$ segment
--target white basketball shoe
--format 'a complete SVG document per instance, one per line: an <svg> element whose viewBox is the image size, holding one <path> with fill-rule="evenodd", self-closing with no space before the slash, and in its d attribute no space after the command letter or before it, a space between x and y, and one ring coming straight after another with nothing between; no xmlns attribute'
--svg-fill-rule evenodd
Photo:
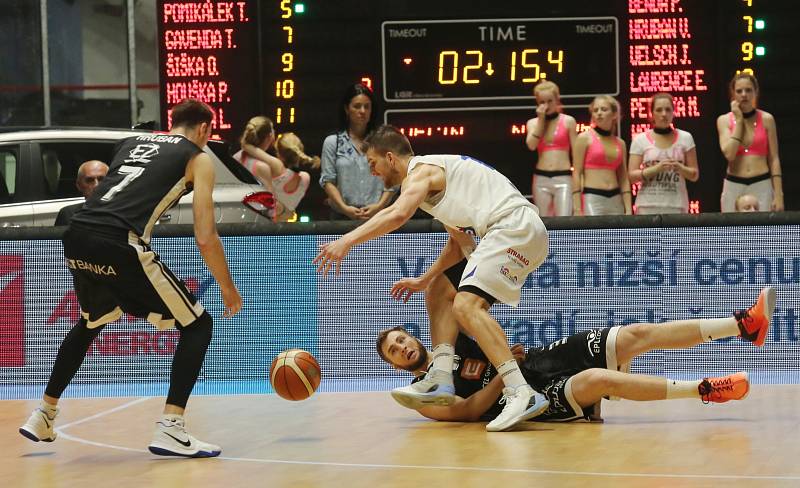
<svg viewBox="0 0 800 488"><path fill-rule="evenodd" d="M496 418L487 424L486 430L490 432L506 431L512 428L521 422L535 417L545 412L549 406L549 401L541 394L535 391L531 386L526 384L515 388L507 387L503 389L503 397L500 402L505 404L503 410Z"/></svg>
<svg viewBox="0 0 800 488"><path fill-rule="evenodd" d="M152 441L148 447L149 451L154 454L164 456L176 456L200 458L205 457L217 457L221 452L221 447L201 441L192 436L186 431L185 426L184 419L178 416L174 417L166 416L156 423L156 427Z"/></svg>
<svg viewBox="0 0 800 488"><path fill-rule="evenodd" d="M51 442L55 440L57 435L54 429L54 420L58 413L58 408L51 416L41 407L37 407L32 413L27 421L19 430L20 434L35 442Z"/></svg>
<svg viewBox="0 0 800 488"><path fill-rule="evenodd" d="M408 386L396 388L391 391L392 397L404 407L416 410L428 406L436 405L443 406L449 406L455 401L455 392L452 374L436 369L432 369L423 379Z"/></svg>

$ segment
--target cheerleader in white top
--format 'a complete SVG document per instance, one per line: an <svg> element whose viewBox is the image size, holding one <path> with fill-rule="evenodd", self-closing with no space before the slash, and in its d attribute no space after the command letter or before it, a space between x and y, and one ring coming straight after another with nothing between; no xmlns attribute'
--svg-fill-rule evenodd
<svg viewBox="0 0 800 488"><path fill-rule="evenodd" d="M629 176L632 184L641 183L636 198L636 214L665 214L688 213L689 205L686 181L697 182L699 174L695 144L691 133L672 127L674 111L673 97L667 93L658 93L651 98L649 106L654 128L638 134L634 137L631 145L629 161Z"/></svg>

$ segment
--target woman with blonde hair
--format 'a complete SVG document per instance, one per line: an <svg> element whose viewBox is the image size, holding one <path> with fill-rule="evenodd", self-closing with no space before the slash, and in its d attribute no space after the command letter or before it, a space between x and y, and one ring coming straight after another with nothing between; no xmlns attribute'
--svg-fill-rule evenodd
<svg viewBox="0 0 800 488"><path fill-rule="evenodd" d="M536 117L527 121L526 128L526 144L529 149L538 153L538 160L534 169L532 184L533 201L539 209L542 216L572 216L572 176L570 151L576 137L576 122L573 117L563 114L558 86L550 81L543 81L536 85L533 92L537 102Z"/></svg>
<svg viewBox="0 0 800 488"><path fill-rule="evenodd" d="M653 128L634 136L631 146L628 170L631 183L642 182L636 197L636 214L665 214L688 213L689 205L686 180L697 182L699 174L695 144L691 133L673 127L674 106L673 97L668 93L661 92L654 95L650 100L649 106Z"/></svg>
<svg viewBox="0 0 800 488"><path fill-rule="evenodd" d="M757 109L759 90L758 82L752 74L743 72L734 76L730 83L731 111L718 117L717 124L720 148L728 163L721 199L721 212L734 212L736 199L742 194L749 193L757 196L761 210L784 211L784 202L782 186L782 173L778 150L778 143L775 119L770 113Z"/></svg>
<svg viewBox="0 0 800 488"><path fill-rule="evenodd" d="M287 167L305 166L313 169L319 167L319 157L311 157L306 154L301 140L292 132L279 135L276 140L272 121L266 116L256 116L249 120L240 139L242 149L232 156L249 170L266 189L273 194L276 200L275 221L286 221L292 217L297 206L307 191L311 176L306 171L295 171ZM267 151L274 144L278 157L271 155Z"/></svg>
<svg viewBox="0 0 800 488"><path fill-rule="evenodd" d="M627 154L625 142L614 134L620 115L619 103L613 97L606 95L595 97L589 107L593 127L577 136L573 152L573 215L615 215L632 213L631 192L627 167Z"/></svg>

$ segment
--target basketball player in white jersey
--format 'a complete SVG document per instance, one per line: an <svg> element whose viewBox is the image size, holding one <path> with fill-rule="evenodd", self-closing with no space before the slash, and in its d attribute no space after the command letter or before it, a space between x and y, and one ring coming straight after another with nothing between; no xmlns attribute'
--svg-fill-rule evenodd
<svg viewBox="0 0 800 488"><path fill-rule="evenodd" d="M314 262L325 276L333 266L338 274L341 262L353 246L388 233L400 227L420 208L442 222L450 235L449 241L431 268L440 272L459 262L462 254L458 250L472 247L465 240L466 234L481 238L480 243L471 251L453 303L453 312L460 327L475 339L497 370L503 381L504 409L487 427L487 431L504 431L547 410L549 402L528 384L515 361L501 326L489 313L490 306L497 301L513 306L518 306L522 286L528 275L545 260L548 250L547 232L538 214L537 208L524 197L505 176L483 163L467 156L453 155L414 156L408 139L393 126L383 125L365 138L364 149L372 172L382 178L387 189L402 183L401 195L392 205L381 211L363 225L334 241L323 245ZM393 390L392 395L401 404L414 409L430 405L450 405L455 401L452 371L457 330L433 335L433 365L425 379L409 386Z"/></svg>

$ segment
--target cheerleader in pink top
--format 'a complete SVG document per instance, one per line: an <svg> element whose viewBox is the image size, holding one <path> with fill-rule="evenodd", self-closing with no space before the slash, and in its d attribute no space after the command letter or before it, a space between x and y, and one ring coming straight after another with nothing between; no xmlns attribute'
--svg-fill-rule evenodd
<svg viewBox="0 0 800 488"><path fill-rule="evenodd" d="M654 128L638 134L634 137L631 145L629 163L629 176L632 184L641 183L636 199L636 214L663 214L688 213L689 205L686 180L694 182L699 178L696 149L692 135L688 132L672 127L674 108L673 97L667 93L658 93L650 99L649 107Z"/></svg>
<svg viewBox="0 0 800 488"><path fill-rule="evenodd" d="M543 81L534 87L534 94L537 102L536 117L527 121L526 128L526 144L529 149L538 153L538 160L534 170L532 185L533 200L542 216L572 216L572 177L570 153L576 137L576 122L573 117L561 113L560 93L557 85L549 81Z"/></svg>
<svg viewBox="0 0 800 488"><path fill-rule="evenodd" d="M592 116L593 128L577 136L573 154L573 206L575 215L608 215L631 214L631 193L627 167L627 152L625 142L614 134L620 112L618 102L612 97L604 95L595 98L589 106L589 110Z"/></svg>
<svg viewBox="0 0 800 488"><path fill-rule="evenodd" d="M308 189L311 175L304 171L295 171L286 167L302 165L314 168L319 167L319 157L311 157L305 154L302 142L294 133L282 133L276 140L272 122L268 117L257 116L250 119L240 140L242 149L232 156L249 170L264 187L274 195L276 202L275 221L286 221L294 215L294 211ZM278 158L265 151L275 143Z"/></svg>
<svg viewBox="0 0 800 488"><path fill-rule="evenodd" d="M761 211L784 211L784 203L782 185L782 172L778 152L778 144L775 119L771 114L756 108L759 91L758 83L755 77L747 73L738 73L730 82L731 111L718 117L717 124L720 147L728 163L721 199L721 212L735 212L736 199L744 193L756 195Z"/></svg>

